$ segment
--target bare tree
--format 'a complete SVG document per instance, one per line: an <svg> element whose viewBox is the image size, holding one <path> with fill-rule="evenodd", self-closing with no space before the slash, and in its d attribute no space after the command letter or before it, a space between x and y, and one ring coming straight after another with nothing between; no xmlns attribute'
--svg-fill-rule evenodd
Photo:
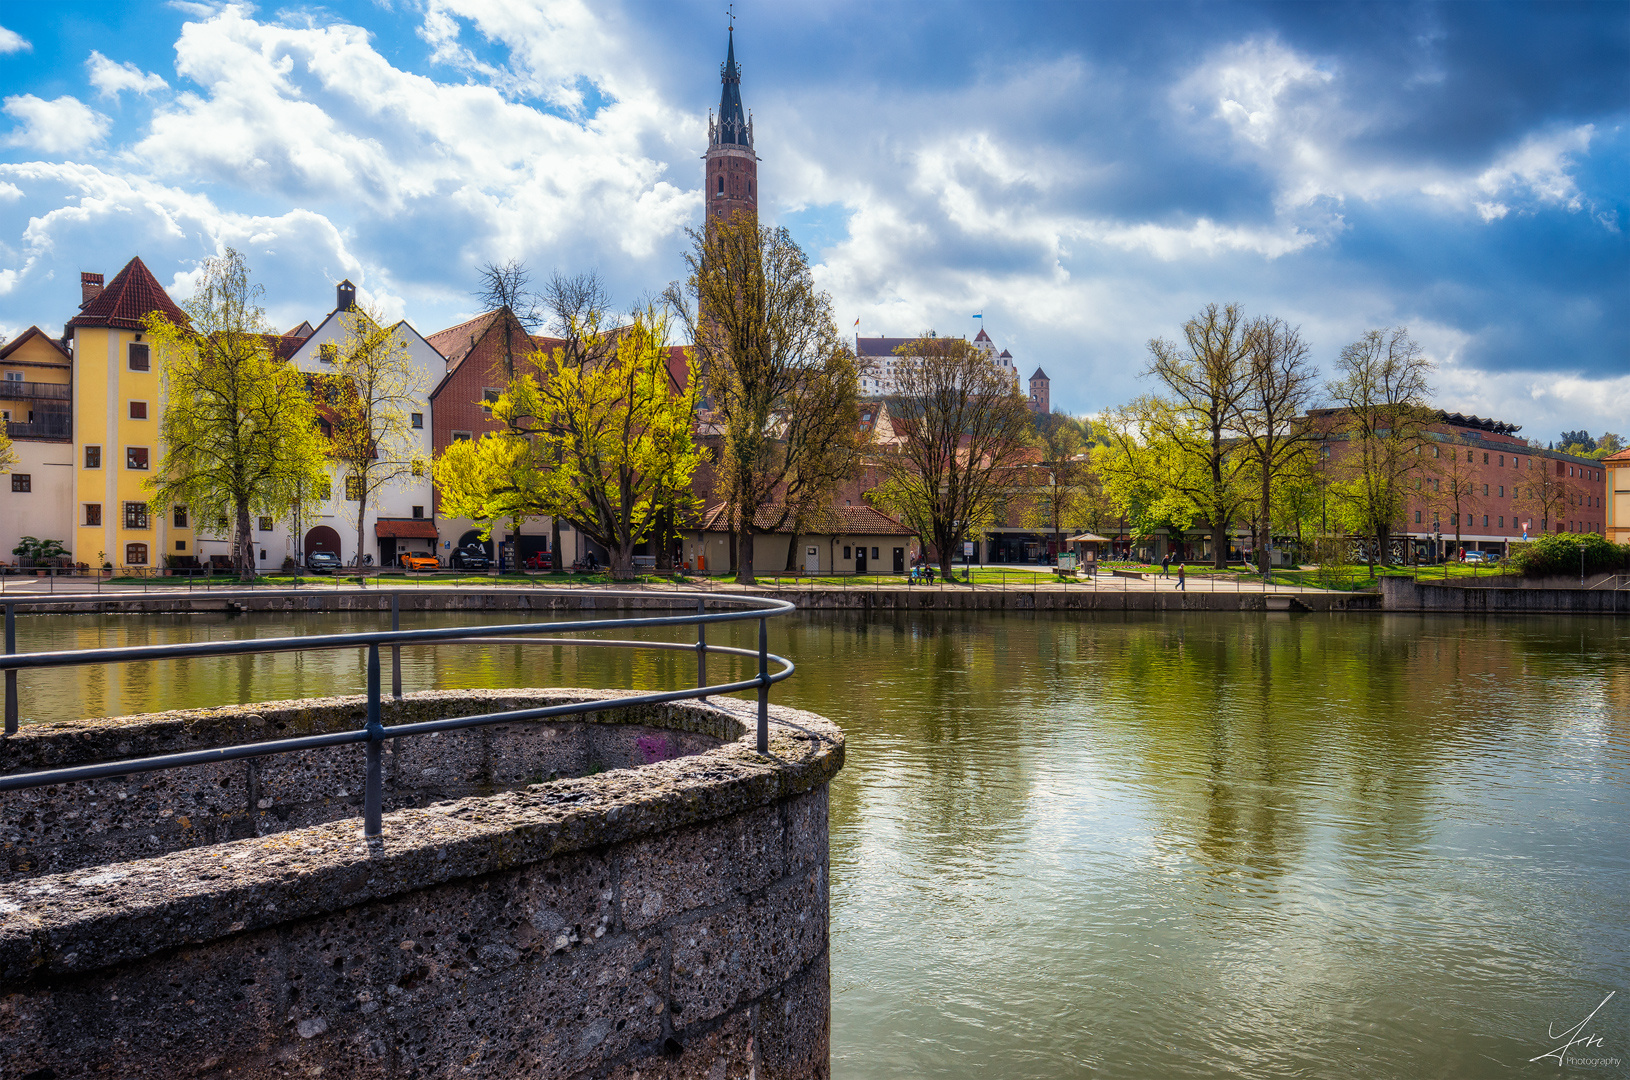
<svg viewBox="0 0 1630 1080"><path fill-rule="evenodd" d="M1300 330L1275 317L1262 317L1253 322L1246 330L1248 378L1236 408L1238 429L1249 447L1249 455L1259 490L1255 515L1259 568L1265 579L1270 573L1269 552L1272 536L1272 498L1278 478L1293 467L1297 459L1310 453L1314 445L1306 414L1317 393L1317 373L1308 361L1309 349L1300 337Z"/></svg>
<svg viewBox="0 0 1630 1080"><path fill-rule="evenodd" d="M524 334L530 334L541 324L540 299L530 288L531 273L528 267L519 260L512 259L502 264L486 263L479 268L479 283L474 295L486 310L502 309L512 315L514 320L506 319L504 328L505 338L504 368L501 374L506 385L515 375L515 356L530 353L530 341L515 342L517 325Z"/></svg>
<svg viewBox="0 0 1630 1080"><path fill-rule="evenodd" d="M1374 540L1369 562L1373 573L1376 558L1390 551L1390 536L1402 516L1404 492L1421 447L1429 443L1428 426L1438 415L1429 405L1433 393L1429 380L1433 365L1404 327L1373 329L1343 349L1337 367L1341 377L1328 384L1327 393L1338 406L1334 433L1345 436L1344 453L1337 464L1344 479L1331 490L1344 502L1363 533Z"/></svg>
<svg viewBox="0 0 1630 1080"><path fill-rule="evenodd" d="M693 247L686 255L689 282L671 284L663 295L690 334L695 371L721 439L718 469L737 534L736 582L750 585L754 579L753 527L760 509L785 496L788 483L812 472L815 457L828 451L826 432L858 427L856 366L853 353L832 320L830 297L815 287L806 256L785 229L760 229L750 215L736 214L729 221L711 220L703 232L691 231ZM834 426L834 410L842 420Z"/></svg>
<svg viewBox="0 0 1630 1080"><path fill-rule="evenodd" d="M937 550L943 574L949 581L953 556L972 530L992 520L1007 494L1013 470L1025 462L1031 440L1031 416L1008 371L993 365L976 349L963 339L920 338L901 347L895 371L900 397L890 404L904 432L898 445L885 459L887 477L876 496Z"/></svg>
<svg viewBox="0 0 1630 1080"><path fill-rule="evenodd" d="M1433 484L1433 503L1450 514L1453 523L1456 551L1461 548L1462 513L1480 506L1480 499L1477 493L1477 472L1474 461L1475 453L1463 435L1433 447L1435 456L1428 471L1436 474L1422 479Z"/></svg>
<svg viewBox="0 0 1630 1080"><path fill-rule="evenodd" d="M1226 566L1229 528L1249 496L1245 480L1251 458L1242 448L1241 417L1253 383L1253 338L1239 306L1210 304L1184 325L1185 348L1161 338L1149 341L1151 359L1143 374L1160 380L1170 396L1143 398L1134 407L1145 435L1153 442L1168 444L1184 466L1170 470L1171 482L1177 484L1211 532L1215 568Z"/></svg>
<svg viewBox="0 0 1630 1080"><path fill-rule="evenodd" d="M1529 457L1530 467L1520 481L1517 502L1518 511L1540 521L1539 533L1543 535L1551 531L1552 523L1565 518L1568 507L1578 495L1562 472L1561 463L1539 456L1537 467L1533 465L1535 458Z"/></svg>

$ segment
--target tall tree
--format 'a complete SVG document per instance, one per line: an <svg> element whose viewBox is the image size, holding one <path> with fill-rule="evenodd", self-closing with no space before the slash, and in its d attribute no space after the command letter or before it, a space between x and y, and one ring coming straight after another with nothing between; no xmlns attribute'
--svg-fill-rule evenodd
<svg viewBox="0 0 1630 1080"><path fill-rule="evenodd" d="M990 363L981 352L963 339L921 337L899 348L896 369L897 398L890 403L903 435L884 460L886 478L876 497L935 547L945 579L950 580L952 561L965 539L994 518L1011 485L1014 470L1028 460L1032 434L1030 413L1009 372Z"/></svg>
<svg viewBox="0 0 1630 1080"><path fill-rule="evenodd" d="M547 313L549 330L564 342L554 363L580 368L589 363L601 361L613 346L612 336L606 332L611 303L608 291L597 273L566 274L556 270L550 277L537 297L543 311ZM568 507L561 513L551 512L552 573L560 574L566 572L561 560L561 521L563 516L570 517L573 508Z"/></svg>
<svg viewBox="0 0 1630 1080"><path fill-rule="evenodd" d="M1372 329L1344 348L1336 365L1340 377L1328 384L1327 393L1338 408L1332 433L1343 440L1337 463L1341 478L1331 491L1344 503L1364 534L1373 540L1370 562L1372 574L1376 558L1386 558L1396 523L1401 520L1409 473L1417 464L1419 449L1429 443L1428 427L1437 414L1430 408L1432 364L1404 327Z"/></svg>
<svg viewBox="0 0 1630 1080"><path fill-rule="evenodd" d="M1214 566L1226 566L1229 528L1251 494L1246 473L1252 459L1241 442L1241 419L1253 376L1251 335L1239 306L1210 304L1184 325L1184 347L1161 338L1149 341L1150 361L1144 373L1162 383L1166 395L1145 397L1134 403L1139 427L1151 442L1163 445L1182 459L1166 469L1167 478L1191 504L1212 535Z"/></svg>
<svg viewBox="0 0 1630 1080"><path fill-rule="evenodd" d="M427 388L424 378L414 365L406 341L394 326L385 326L375 313L358 308L342 314L345 338L338 344L334 374L319 377L324 385L326 410L331 418L330 455L344 473L344 499L357 501L357 552L364 551L366 512L382 491L409 478L424 475L429 465L419 451L419 438L411 427L410 414L420 407Z"/></svg>
<svg viewBox="0 0 1630 1080"><path fill-rule="evenodd" d="M1306 414L1318 391L1317 374L1309 361L1309 350L1298 329L1273 316L1254 320L1246 330L1248 374L1245 389L1237 404L1237 425L1248 447L1248 454L1259 493L1254 519L1259 533L1256 539L1260 573L1266 578L1270 572L1273 515L1272 498L1280 477L1294 470L1315 446Z"/></svg>
<svg viewBox="0 0 1630 1080"><path fill-rule="evenodd" d="M786 229L760 229L751 215L735 214L728 220L711 220L704 231L692 231L693 248L686 254L688 282L669 285L664 298L681 320L693 343L693 360L711 418L721 434L719 472L724 499L731 509L737 535L737 583L754 582L753 526L761 509L785 498L789 484L828 472L816 459L832 452L828 441L839 428L857 425L858 378L855 357L833 321L829 296L816 288L806 256Z"/></svg>
<svg viewBox="0 0 1630 1080"><path fill-rule="evenodd" d="M196 523L232 520L234 564L245 581L254 575L251 510L277 518L288 512L304 487L315 489L325 482L324 448L303 375L271 352L271 331L258 304L261 288L251 283L248 266L240 253L231 249L205 262L196 292L182 304L190 323L179 327L157 312L150 313L144 321L160 359L165 403L160 422L161 459L148 487L159 507L186 506Z"/></svg>
<svg viewBox="0 0 1630 1080"><path fill-rule="evenodd" d="M478 286L473 295L488 310L501 309L513 317L504 321L504 370L495 373L506 383L515 376L517 355L525 355L531 351L527 336L543 322L539 307L540 298L531 288L531 271L522 261L512 259L503 263L486 263L478 268Z"/></svg>
<svg viewBox="0 0 1630 1080"><path fill-rule="evenodd" d="M1433 446L1434 458L1421 457L1428 465L1419 480L1432 486L1432 504L1448 512L1452 520L1456 551L1462 547L1461 535L1463 515L1475 509L1480 503L1478 492L1478 473L1474 462L1475 452L1463 435Z"/></svg>
<svg viewBox="0 0 1630 1080"><path fill-rule="evenodd" d="M1056 550L1062 550L1063 534L1066 528L1083 522L1092 498L1092 473L1087 435L1081 423L1066 413L1056 410L1052 413L1035 418L1035 444L1042 457L1038 484L1034 485L1025 516L1027 525L1052 532Z"/></svg>

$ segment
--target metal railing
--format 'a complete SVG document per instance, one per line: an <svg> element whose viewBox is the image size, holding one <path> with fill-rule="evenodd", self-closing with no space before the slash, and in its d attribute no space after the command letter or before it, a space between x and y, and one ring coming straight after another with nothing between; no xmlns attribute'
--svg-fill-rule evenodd
<svg viewBox="0 0 1630 1080"><path fill-rule="evenodd" d="M367 705L364 725L360 729L0 776L0 792L289 753L356 743L365 743L364 832L369 838L381 835L383 794L383 741L505 722L554 718L757 690L757 750L767 754L769 686L792 675L794 663L767 650L767 619L796 610L790 601L730 594L679 594L696 600L695 613L572 621L563 625L573 634L611 629L696 625L696 643L563 637L561 622L400 630L400 592L373 590L342 593L376 600L385 594L391 597L391 629L387 631L27 653L16 652L16 606L198 599L197 593L99 594L0 597L4 607L5 651L0 660L5 676L5 733L17 734L19 722L17 672L30 669L255 654L362 648L367 649ZM392 652L392 698L402 699L400 649L405 646L451 642L603 647L694 651L697 662L697 687L610 699L385 726L381 720L381 646ZM707 644L707 624L758 619L757 651ZM716 684L706 682L709 653L757 659L757 673L751 678ZM211 599L309 597L311 590L248 590L212 592ZM561 589L551 595L651 599L651 592ZM708 612L709 601L728 610Z"/></svg>

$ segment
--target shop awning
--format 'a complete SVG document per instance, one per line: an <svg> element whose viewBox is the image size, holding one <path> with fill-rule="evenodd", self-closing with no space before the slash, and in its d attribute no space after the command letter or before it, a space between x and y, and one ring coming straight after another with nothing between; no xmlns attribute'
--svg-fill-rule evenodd
<svg viewBox="0 0 1630 1080"><path fill-rule="evenodd" d="M390 538L421 538L436 541L438 536L434 522L427 519L392 519L377 521L375 529L376 537L381 539Z"/></svg>
<svg viewBox="0 0 1630 1080"><path fill-rule="evenodd" d="M1079 542L1109 542L1109 538L1090 533L1084 533L1066 538L1066 542L1072 543Z"/></svg>

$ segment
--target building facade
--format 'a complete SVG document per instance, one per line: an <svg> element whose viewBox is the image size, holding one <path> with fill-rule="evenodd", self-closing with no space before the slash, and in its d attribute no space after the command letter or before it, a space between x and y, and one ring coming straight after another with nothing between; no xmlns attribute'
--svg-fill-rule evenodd
<svg viewBox="0 0 1630 1080"><path fill-rule="evenodd" d="M24 536L72 543L74 527L72 504L74 453L72 430L72 355L65 344L33 326L0 348L0 419L12 443L15 461L6 480L0 482L0 561L13 552Z"/></svg>
<svg viewBox="0 0 1630 1080"><path fill-rule="evenodd" d="M1608 478L1604 494L1607 501L1607 539L1619 544L1630 544L1630 448L1615 453L1603 460L1602 465Z"/></svg>
<svg viewBox="0 0 1630 1080"><path fill-rule="evenodd" d="M71 501L76 525L71 545L76 561L142 570L166 565L166 556L196 557L198 553L192 523L185 507L166 508L152 505L147 487L162 453L158 428L164 405L161 376L143 320L154 311L181 325L189 321L139 258L134 258L104 287L101 273L81 274L82 301L79 313L68 320L63 336L73 353L74 486Z"/></svg>
<svg viewBox="0 0 1630 1080"><path fill-rule="evenodd" d="M897 350L922 338L885 336L864 337L857 334L855 338L855 351L861 365L860 392L863 397L884 397L898 395L901 391L897 376L898 366L902 361ZM1020 383L1020 377L1012 355L1005 349L998 351L992 340L982 328L973 340L973 345L987 361L1011 377L1016 389ZM929 331L925 337L936 337L935 331Z"/></svg>

